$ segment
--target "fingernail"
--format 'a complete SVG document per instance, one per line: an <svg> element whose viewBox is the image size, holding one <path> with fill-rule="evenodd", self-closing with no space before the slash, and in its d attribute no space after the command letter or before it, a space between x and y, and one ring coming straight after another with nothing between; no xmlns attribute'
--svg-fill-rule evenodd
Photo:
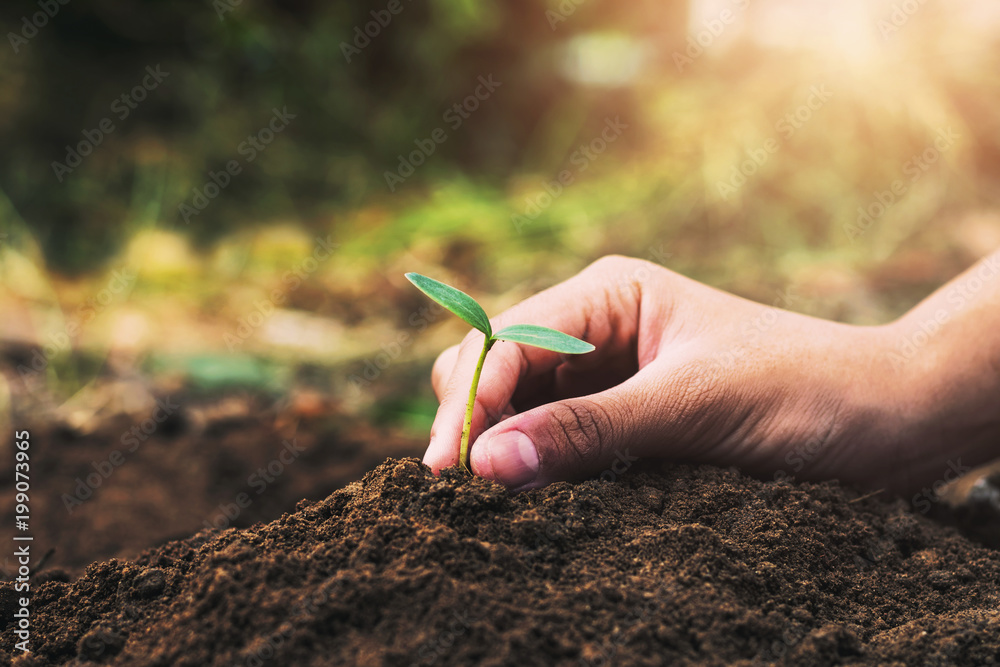
<svg viewBox="0 0 1000 667"><path fill-rule="evenodd" d="M534 480L539 470L539 459L537 451L531 439L520 431L511 431L494 437L487 443L489 457L494 475L497 481L508 487L514 488L522 486Z"/></svg>

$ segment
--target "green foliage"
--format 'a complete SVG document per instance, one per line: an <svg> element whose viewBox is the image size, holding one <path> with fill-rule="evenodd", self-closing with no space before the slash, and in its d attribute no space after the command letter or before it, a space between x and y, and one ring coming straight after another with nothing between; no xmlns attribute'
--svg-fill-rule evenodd
<svg viewBox="0 0 1000 667"><path fill-rule="evenodd" d="M511 341L565 354L579 354L591 352L596 348L592 345L561 332L542 326L527 324L520 324L506 327L492 336L495 340Z"/></svg>
<svg viewBox="0 0 1000 667"><path fill-rule="evenodd" d="M482 332L488 339L493 335L488 317L482 307L471 297L463 292L441 282L416 273L410 272L404 276L425 294L433 300L444 307L474 328Z"/></svg>
<svg viewBox="0 0 1000 667"><path fill-rule="evenodd" d="M6 160L0 162L0 187L36 234L52 264L68 272L85 271L113 255L143 221L182 230L204 245L241 228L293 215L305 220L327 220L389 195L384 175L437 128L449 137L404 185L409 195L420 195L461 174L501 189L507 173L526 167L546 172L563 160L562 150L524 164L541 118L560 118L563 101L571 98L582 116L599 115L560 74L559 58L541 58L574 33L641 11L594 5L555 32L546 25L547 0L512 3L470 0L440 0L409 4L372 38L363 32L386 3L189 2L182 0L139 0L125 5L65 4L30 43L0 54L0 136ZM177 209L188 204L234 159L243 169L203 211L186 221ZM103 118L115 126L72 172L57 179L51 168L98 127ZM502 85L495 94L455 126L442 115L475 92L479 77L491 75ZM244 142L267 126L273 108L286 108L297 117L250 162ZM142 81L146 67L159 64L170 76L133 107L110 106ZM23 4L0 5L0 22L18 33L28 13ZM511 30L511 26L535 26L542 29Z"/></svg>

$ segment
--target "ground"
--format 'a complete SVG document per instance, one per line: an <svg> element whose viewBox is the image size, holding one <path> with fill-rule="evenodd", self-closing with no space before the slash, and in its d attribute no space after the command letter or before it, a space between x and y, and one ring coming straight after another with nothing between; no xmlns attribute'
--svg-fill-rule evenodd
<svg viewBox="0 0 1000 667"><path fill-rule="evenodd" d="M493 484L449 469L439 480L415 458L397 458L420 444L367 426L306 414L318 407L303 399L266 408L259 398L185 405L70 514L61 504L69 489L40 487L33 498L35 549L57 549L31 579L32 656L18 665L64 664L77 660L123 665L326 664L416 665L686 664L995 664L1000 658L1000 554L917 512L904 502L837 486L756 481L733 469L637 464L627 474L513 495ZM35 430L32 447L59 468L37 471L38 479L88 475L108 433L128 433L127 424L108 424L108 431L81 437L58 431ZM0 592L5 629L0 636L0 665L15 656L11 623L16 603L12 583L3 583ZM124 493L133 474L143 490Z"/></svg>

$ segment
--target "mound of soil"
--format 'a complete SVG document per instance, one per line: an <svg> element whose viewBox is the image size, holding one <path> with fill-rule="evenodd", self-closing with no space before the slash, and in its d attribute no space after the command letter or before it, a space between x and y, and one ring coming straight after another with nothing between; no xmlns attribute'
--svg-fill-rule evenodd
<svg viewBox="0 0 1000 667"><path fill-rule="evenodd" d="M730 469L678 466L608 482L561 483L512 497L497 485L450 470L437 479L415 459L391 460L320 502L301 501L295 512L245 529L212 530L144 552L134 561L111 560L92 565L72 584L57 572L42 572L32 583L32 655L16 659L19 666L80 662L123 665L463 665L752 664L996 664L1000 659L1000 553L972 543L955 530L906 511L904 503L887 503L832 484L796 484L756 481ZM10 664L16 653L10 625L15 602L11 583L0 585L0 664Z"/></svg>

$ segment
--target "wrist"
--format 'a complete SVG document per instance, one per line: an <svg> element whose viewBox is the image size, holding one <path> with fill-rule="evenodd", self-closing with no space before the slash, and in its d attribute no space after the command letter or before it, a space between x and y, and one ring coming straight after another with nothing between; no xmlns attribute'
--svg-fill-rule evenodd
<svg viewBox="0 0 1000 667"><path fill-rule="evenodd" d="M909 420L950 428L1000 428L1000 360L991 357L989 342L966 336L961 322L953 317L943 308L918 308L884 328L887 337L886 358L903 385L910 410Z"/></svg>
<svg viewBox="0 0 1000 667"><path fill-rule="evenodd" d="M988 342L964 335L962 321L940 304L929 303L915 309L895 322L880 328L886 365L885 370L895 388L891 393L901 418L898 438L900 463L907 465L914 484L931 484L945 475L948 469L977 465L1000 455L1000 376L996 359L991 360Z"/></svg>

